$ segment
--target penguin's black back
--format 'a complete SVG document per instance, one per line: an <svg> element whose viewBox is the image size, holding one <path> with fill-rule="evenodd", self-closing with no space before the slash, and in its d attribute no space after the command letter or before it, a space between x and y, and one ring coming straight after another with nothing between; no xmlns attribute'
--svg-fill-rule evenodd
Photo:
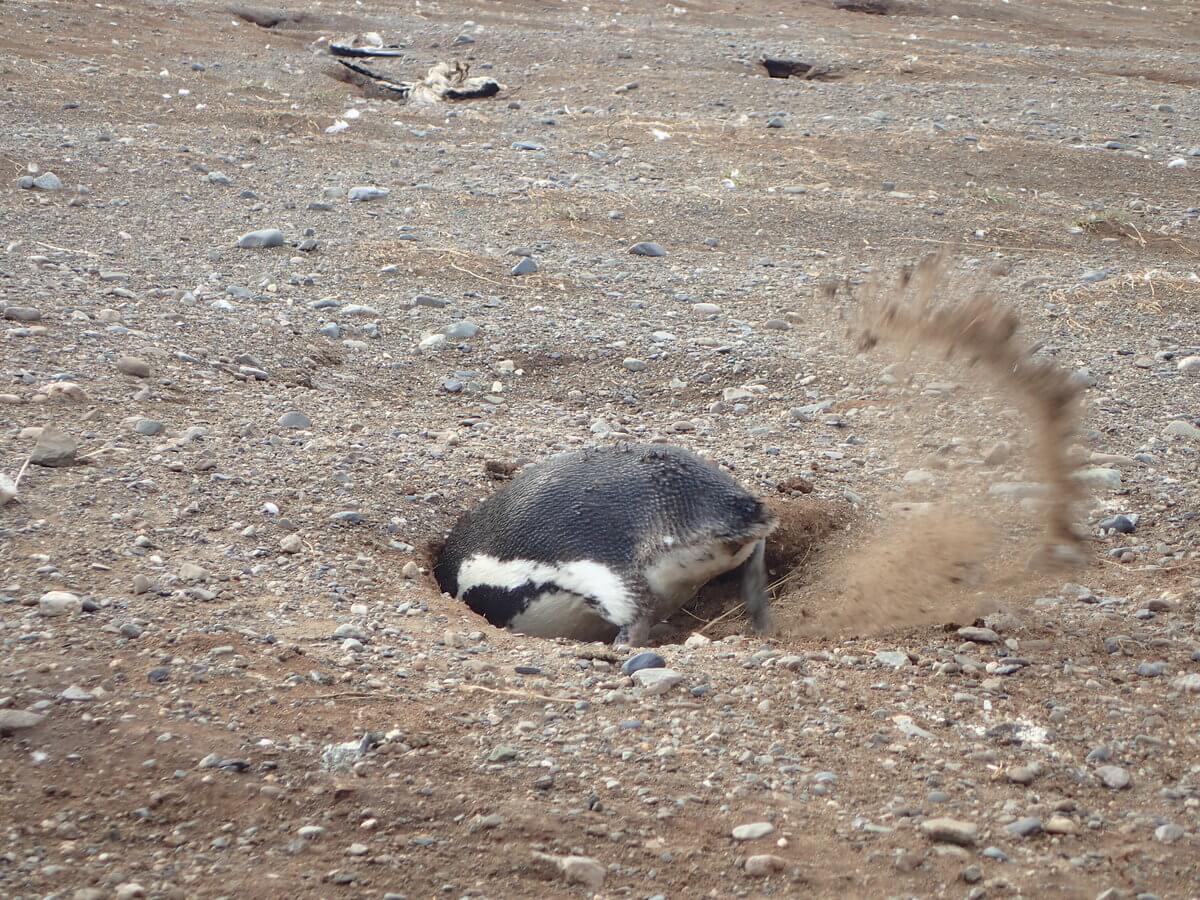
<svg viewBox="0 0 1200 900"><path fill-rule="evenodd" d="M585 559L603 563L623 573L638 568L669 539L679 544L704 539L737 541L758 533L772 520L763 503L717 465L681 448L663 445L623 445L562 453L525 468L512 482L459 519L443 546L433 572L441 590L457 596L457 573L462 562L473 554L486 554L501 560L521 559L552 564Z"/></svg>

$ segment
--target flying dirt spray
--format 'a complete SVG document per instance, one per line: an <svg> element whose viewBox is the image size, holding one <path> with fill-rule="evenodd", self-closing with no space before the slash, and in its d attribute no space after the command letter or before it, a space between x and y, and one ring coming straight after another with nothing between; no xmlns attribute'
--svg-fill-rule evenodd
<svg viewBox="0 0 1200 900"><path fill-rule="evenodd" d="M964 295L951 285L947 256L932 255L888 285L877 278L865 286L855 334L859 350L868 351L883 343L894 344L905 356L923 347L937 347L948 361L956 358L982 369L1025 409L1033 436L1033 458L1042 487L1040 514L1045 524L1040 547L1026 570L1003 564L993 574L972 580L969 573L978 568L997 547L993 529L964 512L963 505L951 501L875 530L853 548L833 555L808 584L794 589L782 606L802 606L801 621L781 622L781 631L808 634L852 631L859 635L907 626L938 624L975 616L981 596L993 600L1018 581L1029 581L1039 572L1063 568L1079 561L1083 538L1074 525L1085 487L1075 476L1071 448L1081 413L1080 388L1059 366L1035 356L1037 349L1019 337L1020 319L981 286L965 292L966 300L946 302L942 298Z"/></svg>

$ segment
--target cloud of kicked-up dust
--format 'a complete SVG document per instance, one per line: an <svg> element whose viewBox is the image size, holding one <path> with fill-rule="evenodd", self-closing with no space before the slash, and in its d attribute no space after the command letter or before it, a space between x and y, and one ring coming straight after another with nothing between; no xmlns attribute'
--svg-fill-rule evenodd
<svg viewBox="0 0 1200 900"><path fill-rule="evenodd" d="M1015 599L1045 571L1077 560L1081 539L1075 528L1075 514L1084 493L1070 452L1080 415L1079 388L1062 368L1035 356L1036 350L1019 336L1019 318L982 287L960 292L952 285L945 255L930 256L889 286L877 280L866 286L857 333L858 347L865 352L890 343L909 356L921 349L938 349L947 360L956 358L979 370L1014 399L1024 413L1032 439L1032 460L1042 487L1039 510L1044 526L1033 566L1012 559L1003 547L998 528L979 517L987 504L965 490L944 492L937 503L915 504L877 527L858 529L842 547L825 546L813 568L779 597L777 622L783 634L870 634L911 626L969 622L1000 603L1002 598Z"/></svg>

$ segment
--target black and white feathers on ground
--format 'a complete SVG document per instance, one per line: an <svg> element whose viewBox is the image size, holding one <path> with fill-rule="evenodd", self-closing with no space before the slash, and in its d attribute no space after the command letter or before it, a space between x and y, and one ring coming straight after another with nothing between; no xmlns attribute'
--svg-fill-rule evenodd
<svg viewBox="0 0 1200 900"><path fill-rule="evenodd" d="M356 86L368 96L401 101L414 105L430 105L446 101L460 101L489 98L498 95L505 87L494 79L469 75L469 66L459 61L438 63L430 68L422 82L397 81L376 72L364 65L336 58L336 65L327 67L326 71L331 77Z"/></svg>
<svg viewBox="0 0 1200 900"><path fill-rule="evenodd" d="M529 635L645 645L651 626L680 610L702 586L720 575L739 570L741 595L753 626L761 630L767 623L765 539L778 522L764 504L717 465L689 451L666 445L624 445L562 453L524 468L511 483L459 518L436 558L434 574L440 588L498 626Z"/></svg>

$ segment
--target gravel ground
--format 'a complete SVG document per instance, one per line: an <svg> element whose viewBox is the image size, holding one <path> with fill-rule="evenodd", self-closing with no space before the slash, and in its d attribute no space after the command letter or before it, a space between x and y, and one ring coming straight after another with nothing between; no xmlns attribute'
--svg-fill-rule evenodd
<svg viewBox="0 0 1200 900"><path fill-rule="evenodd" d="M291 5L292 18L263 29L210 2L0 2L0 164L0 355L0 893L12 898L259 897L1200 897L1200 487L1200 113L1200 13L1186 0L1131 6L1064 1L893 3L893 16L834 10L828 2L551 3ZM773 560L780 630L757 640L712 597L664 629L649 668L627 675L629 652L508 635L436 592L425 549L511 465L571 447L629 439L672 441L711 455L793 517ZM1089 467L1085 562L1064 578L1022 568L1040 530L1024 406L982 376L933 354L858 353L850 333L862 281L948 247L964 280L986 275L1040 349L1085 386L1086 416L1072 452ZM367 62L403 80L453 58L505 85L498 98L421 109L369 97L327 75L326 41L369 30L406 49L403 58ZM769 79L755 63L764 53L816 63L820 79Z"/></svg>

